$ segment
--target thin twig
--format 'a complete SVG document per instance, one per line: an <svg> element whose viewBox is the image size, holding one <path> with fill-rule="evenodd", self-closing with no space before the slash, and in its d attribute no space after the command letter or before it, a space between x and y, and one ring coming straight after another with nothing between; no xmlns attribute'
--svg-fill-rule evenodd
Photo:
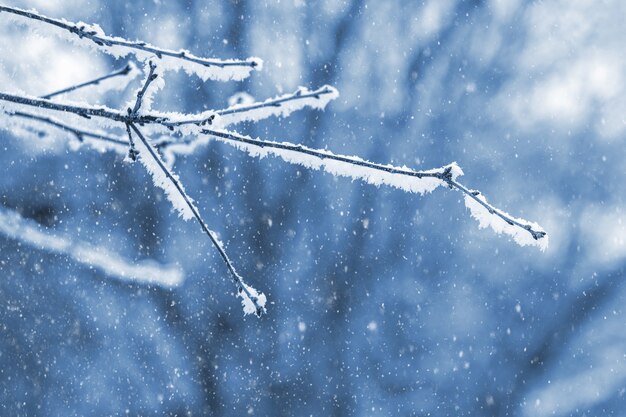
<svg viewBox="0 0 626 417"><path fill-rule="evenodd" d="M149 117L145 115L135 119L129 117L126 113L103 106L94 106L66 104L41 98L21 96L5 93L0 93L0 100L6 101L39 108L71 113L87 118L94 116L105 118L122 123L135 122L144 124L157 122L158 117Z"/></svg>
<svg viewBox="0 0 626 417"><path fill-rule="evenodd" d="M292 94L281 97L247 105L239 105L219 110L214 111L214 114L221 116L225 116L242 113L249 113L264 108L280 107L283 103L303 100L311 98L320 99L322 95L337 94L337 91L329 86L325 86L316 90L305 93L298 91ZM214 117L212 114L211 116L202 118L191 118L178 121L179 125L191 124L202 125L211 124Z"/></svg>
<svg viewBox="0 0 626 417"><path fill-rule="evenodd" d="M21 96L0 92L0 100L33 107L75 114L88 119L93 116L103 118L122 123L135 123L140 125L149 124L158 124L171 130L180 125L175 121L170 121L167 116L151 113L138 115L133 113L123 112L104 106L97 106L70 104L63 103L35 97Z"/></svg>
<svg viewBox="0 0 626 417"><path fill-rule="evenodd" d="M76 128L50 117L46 117L22 112L16 112L11 115L46 123L71 133L75 136L80 143L86 138L94 139L117 145L128 146L128 142L117 137L84 130Z"/></svg>
<svg viewBox="0 0 626 417"><path fill-rule="evenodd" d="M255 59L226 61L215 59L209 59L198 57L185 50L176 51L159 48L142 41L131 41L121 38L108 36L97 32L93 30L88 30L86 26L48 17L35 12L6 6L0 6L0 12L6 12L21 16L55 26L76 35L81 38L89 39L99 46L120 46L153 54L159 58L166 56L198 64L207 67L245 67L256 68L260 66L259 61Z"/></svg>
<svg viewBox="0 0 626 417"><path fill-rule="evenodd" d="M132 110L129 107L128 112L130 115L137 116L142 104L144 96L149 86L158 76L155 72L157 66L150 61L149 62L149 72L144 81L142 88L138 90L136 97L135 105Z"/></svg>
<svg viewBox="0 0 626 417"><path fill-rule="evenodd" d="M131 132L131 126L128 122L125 126L129 142L128 157L131 161L136 161L138 155Z"/></svg>
<svg viewBox="0 0 626 417"><path fill-rule="evenodd" d="M24 112L15 112L10 114L15 116L38 121L44 123L54 126L60 129L71 133L76 137L79 142L83 142L85 138L89 138L102 141L113 144L118 145L128 146L128 142L117 137L100 133L80 129L50 117L46 117ZM68 87L58 91L39 97L44 99L48 99L61 94L98 84L102 81L111 78L128 74L134 66L130 63L123 68L114 71L104 76L99 77L89 81Z"/></svg>
<svg viewBox="0 0 626 417"><path fill-rule="evenodd" d="M295 101L311 98L319 99L321 95L336 94L336 90L332 89L328 86L325 86L317 90L306 93L301 93L297 92L280 98L272 99L259 103L254 103L249 105L233 107L216 111L217 114L221 116L238 113L247 112L266 107L277 107L286 102Z"/></svg>
<svg viewBox="0 0 626 417"><path fill-rule="evenodd" d="M90 138L95 140L99 140L116 145L128 146L128 142L118 137L81 129L72 126L68 124L55 119L51 117L46 117L23 112L16 112L11 115L34 120L54 126L60 129L71 133L76 137L79 142L83 142L85 138ZM128 63L125 67L114 71L104 76L99 77L89 81L75 85L66 88L40 97L41 98L48 99L61 94L98 84L104 80L119 76L127 75L133 68L132 63Z"/></svg>
<svg viewBox="0 0 626 417"><path fill-rule="evenodd" d="M83 83L71 86L48 94L40 97L45 99L49 99L55 96L70 92L82 88L93 85L97 85L102 81L115 77L127 75L132 70L132 65L129 63L123 68L114 71L106 75L87 81Z"/></svg>
<svg viewBox="0 0 626 417"><path fill-rule="evenodd" d="M85 130L74 127L68 124L55 119L51 117L46 117L23 112L13 112L12 115L28 119L34 120L54 126L60 129L71 133L76 137L79 142L83 142L85 138L89 138L117 145L128 146L128 142L117 137ZM128 63L125 67L114 71L108 74L83 83L77 84L40 97L44 99L49 99L55 96L90 86L99 84L101 81L119 76L127 75L131 71L133 67L132 63Z"/></svg>
<svg viewBox="0 0 626 417"><path fill-rule="evenodd" d="M239 292L243 292L254 303L256 310L256 315L259 316L266 310L259 302L258 297L252 294L249 290L243 279L238 273L227 255L222 245L212 230L210 230L197 209L181 186L179 182L166 166L162 162L155 150L135 125L131 123L130 127L148 150L150 154L150 158L154 160L182 198L200 225L203 231L210 239L212 243L219 253L226 265L236 285ZM129 130L129 137L131 135Z"/></svg>

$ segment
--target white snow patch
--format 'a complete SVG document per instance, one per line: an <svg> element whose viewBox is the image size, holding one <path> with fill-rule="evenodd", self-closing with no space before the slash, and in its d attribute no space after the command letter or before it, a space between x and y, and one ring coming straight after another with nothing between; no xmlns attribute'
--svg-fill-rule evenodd
<svg viewBox="0 0 626 417"><path fill-rule="evenodd" d="M118 253L111 252L106 248L92 245L86 241L72 240L39 225L34 221L23 218L16 212L0 207L0 233L10 238L37 249L69 257L81 264L98 269L110 277L123 281L129 281L144 284L151 284L166 287L175 287L181 285L184 279L183 272L177 267L173 265L163 265L151 259L135 262L126 259Z"/></svg>
<svg viewBox="0 0 626 417"><path fill-rule="evenodd" d="M254 97L246 92L241 91L232 95L228 100L228 106L231 107L238 105L244 106L249 105L254 103Z"/></svg>
<svg viewBox="0 0 626 417"><path fill-rule="evenodd" d="M253 300L242 290L238 294L242 299L242 304L244 312L244 315L256 314L257 308ZM256 298L258 306L260 307L263 312L265 312L265 307L267 300L266 296L262 293L260 293L252 287L244 283L242 283L245 288L250 294L254 298Z"/></svg>

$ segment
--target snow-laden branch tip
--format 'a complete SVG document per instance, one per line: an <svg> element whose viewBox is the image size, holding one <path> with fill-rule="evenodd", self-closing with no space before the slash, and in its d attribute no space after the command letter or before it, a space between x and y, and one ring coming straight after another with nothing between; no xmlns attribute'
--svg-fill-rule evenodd
<svg viewBox="0 0 626 417"><path fill-rule="evenodd" d="M499 234L503 233L511 236L515 242L522 246L531 245L538 246L543 252L547 249L549 241L548 235L537 223L514 217L507 213L490 205L482 194L476 190L472 190L464 196L465 206L469 209L472 216L478 220L480 229L489 227Z"/></svg>
<svg viewBox="0 0 626 417"><path fill-rule="evenodd" d="M141 284L156 285L167 288L181 285L184 279L184 275L181 269L173 265L163 265L151 259L139 261L128 260L104 247L95 246L87 242L68 238L41 226L34 221L25 219L16 212L5 208L0 207L0 233L9 238L43 251L68 257L80 264L99 270L109 277L122 281Z"/></svg>
<svg viewBox="0 0 626 417"><path fill-rule="evenodd" d="M13 7L0 5L0 12L5 12L14 16L19 16L26 19L15 20L20 23L26 23L37 31L47 33L46 27L54 27L62 30L54 30L53 33L77 44L89 46L118 58L133 54L141 61L158 58L160 67L165 70L183 70L191 75L196 75L203 80L211 79L220 81L241 80L249 76L252 71L262 69L262 60L255 57L244 60L223 60L198 57L186 50L176 51L157 47L142 41L132 41L121 38L106 35L100 26L96 24L91 25L82 22L76 23L70 22L64 19L57 19L45 16L34 10L25 10Z"/></svg>

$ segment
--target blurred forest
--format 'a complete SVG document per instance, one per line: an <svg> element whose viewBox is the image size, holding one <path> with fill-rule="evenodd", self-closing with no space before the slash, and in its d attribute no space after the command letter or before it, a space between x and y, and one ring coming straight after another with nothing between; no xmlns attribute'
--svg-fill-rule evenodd
<svg viewBox="0 0 626 417"><path fill-rule="evenodd" d="M456 160L465 172L464 180L506 211L541 224L550 234L550 248L544 253L479 228L467 212L460 193L440 188L426 197L312 171L272 158L258 159L216 142L176 161L174 169L244 277L268 296L268 315L245 318L218 254L193 222L182 222L139 164L127 164L116 152L100 153L85 147L72 151L65 140L29 141L0 130L0 205L68 236L105 247L130 259L177 263L185 270L185 282L175 289L119 281L62 255L36 249L0 233L0 414L10 416L162 415L357 416L626 416L625 220L626 51L623 47L626 4L617 0L524 2L516 0L344 1L161 1L6 1L54 17L100 24L106 33L217 58L262 57L265 67L242 82L205 82L182 73L167 73L165 89L155 98L155 109L194 113L227 106L230 96L243 91L260 100L307 86L335 85L342 95L322 112L307 109L284 118L237 126L240 132L265 139L292 142L385 163L429 170ZM21 90L36 96L103 74L126 63L53 38L41 38L0 13L0 91ZM121 108L140 84L84 99Z"/></svg>

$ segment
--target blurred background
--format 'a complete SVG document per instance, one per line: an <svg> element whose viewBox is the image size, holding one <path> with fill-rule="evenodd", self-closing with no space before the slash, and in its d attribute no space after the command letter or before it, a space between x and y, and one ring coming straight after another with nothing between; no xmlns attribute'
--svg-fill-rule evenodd
<svg viewBox="0 0 626 417"><path fill-rule="evenodd" d="M29 8L54 17L100 24L106 33L215 58L262 57L266 66L242 82L218 83L170 71L153 107L162 110L193 112L226 107L230 96L243 91L260 100L307 86L335 85L342 95L322 112L307 109L289 117L236 126L239 132L271 140L288 141L386 163L428 170L456 160L465 172L463 183L480 190L499 208L542 225L551 236L545 254L480 228L464 207L461 193L441 188L425 196L376 187L287 164L276 158L257 159L216 142L176 161L174 168L243 276L269 298L267 316L244 318L224 264L196 223L180 220L140 164L127 164L117 152L99 153L85 146L74 151L63 135L32 140L3 129L0 134L0 204L62 235L109 249L134 262L149 259L182 267L185 283L174 289L116 280L67 256L32 247L6 232L0 236L0 414L10 416L160 415L359 416L626 416L625 222L626 53L624 49L626 3L617 0L524 2L515 0L345 1L108 1L8 1L8 5ZM40 95L109 72L127 62L24 29L0 12L0 90ZM85 97L120 109L140 84L138 79L126 89Z"/></svg>

